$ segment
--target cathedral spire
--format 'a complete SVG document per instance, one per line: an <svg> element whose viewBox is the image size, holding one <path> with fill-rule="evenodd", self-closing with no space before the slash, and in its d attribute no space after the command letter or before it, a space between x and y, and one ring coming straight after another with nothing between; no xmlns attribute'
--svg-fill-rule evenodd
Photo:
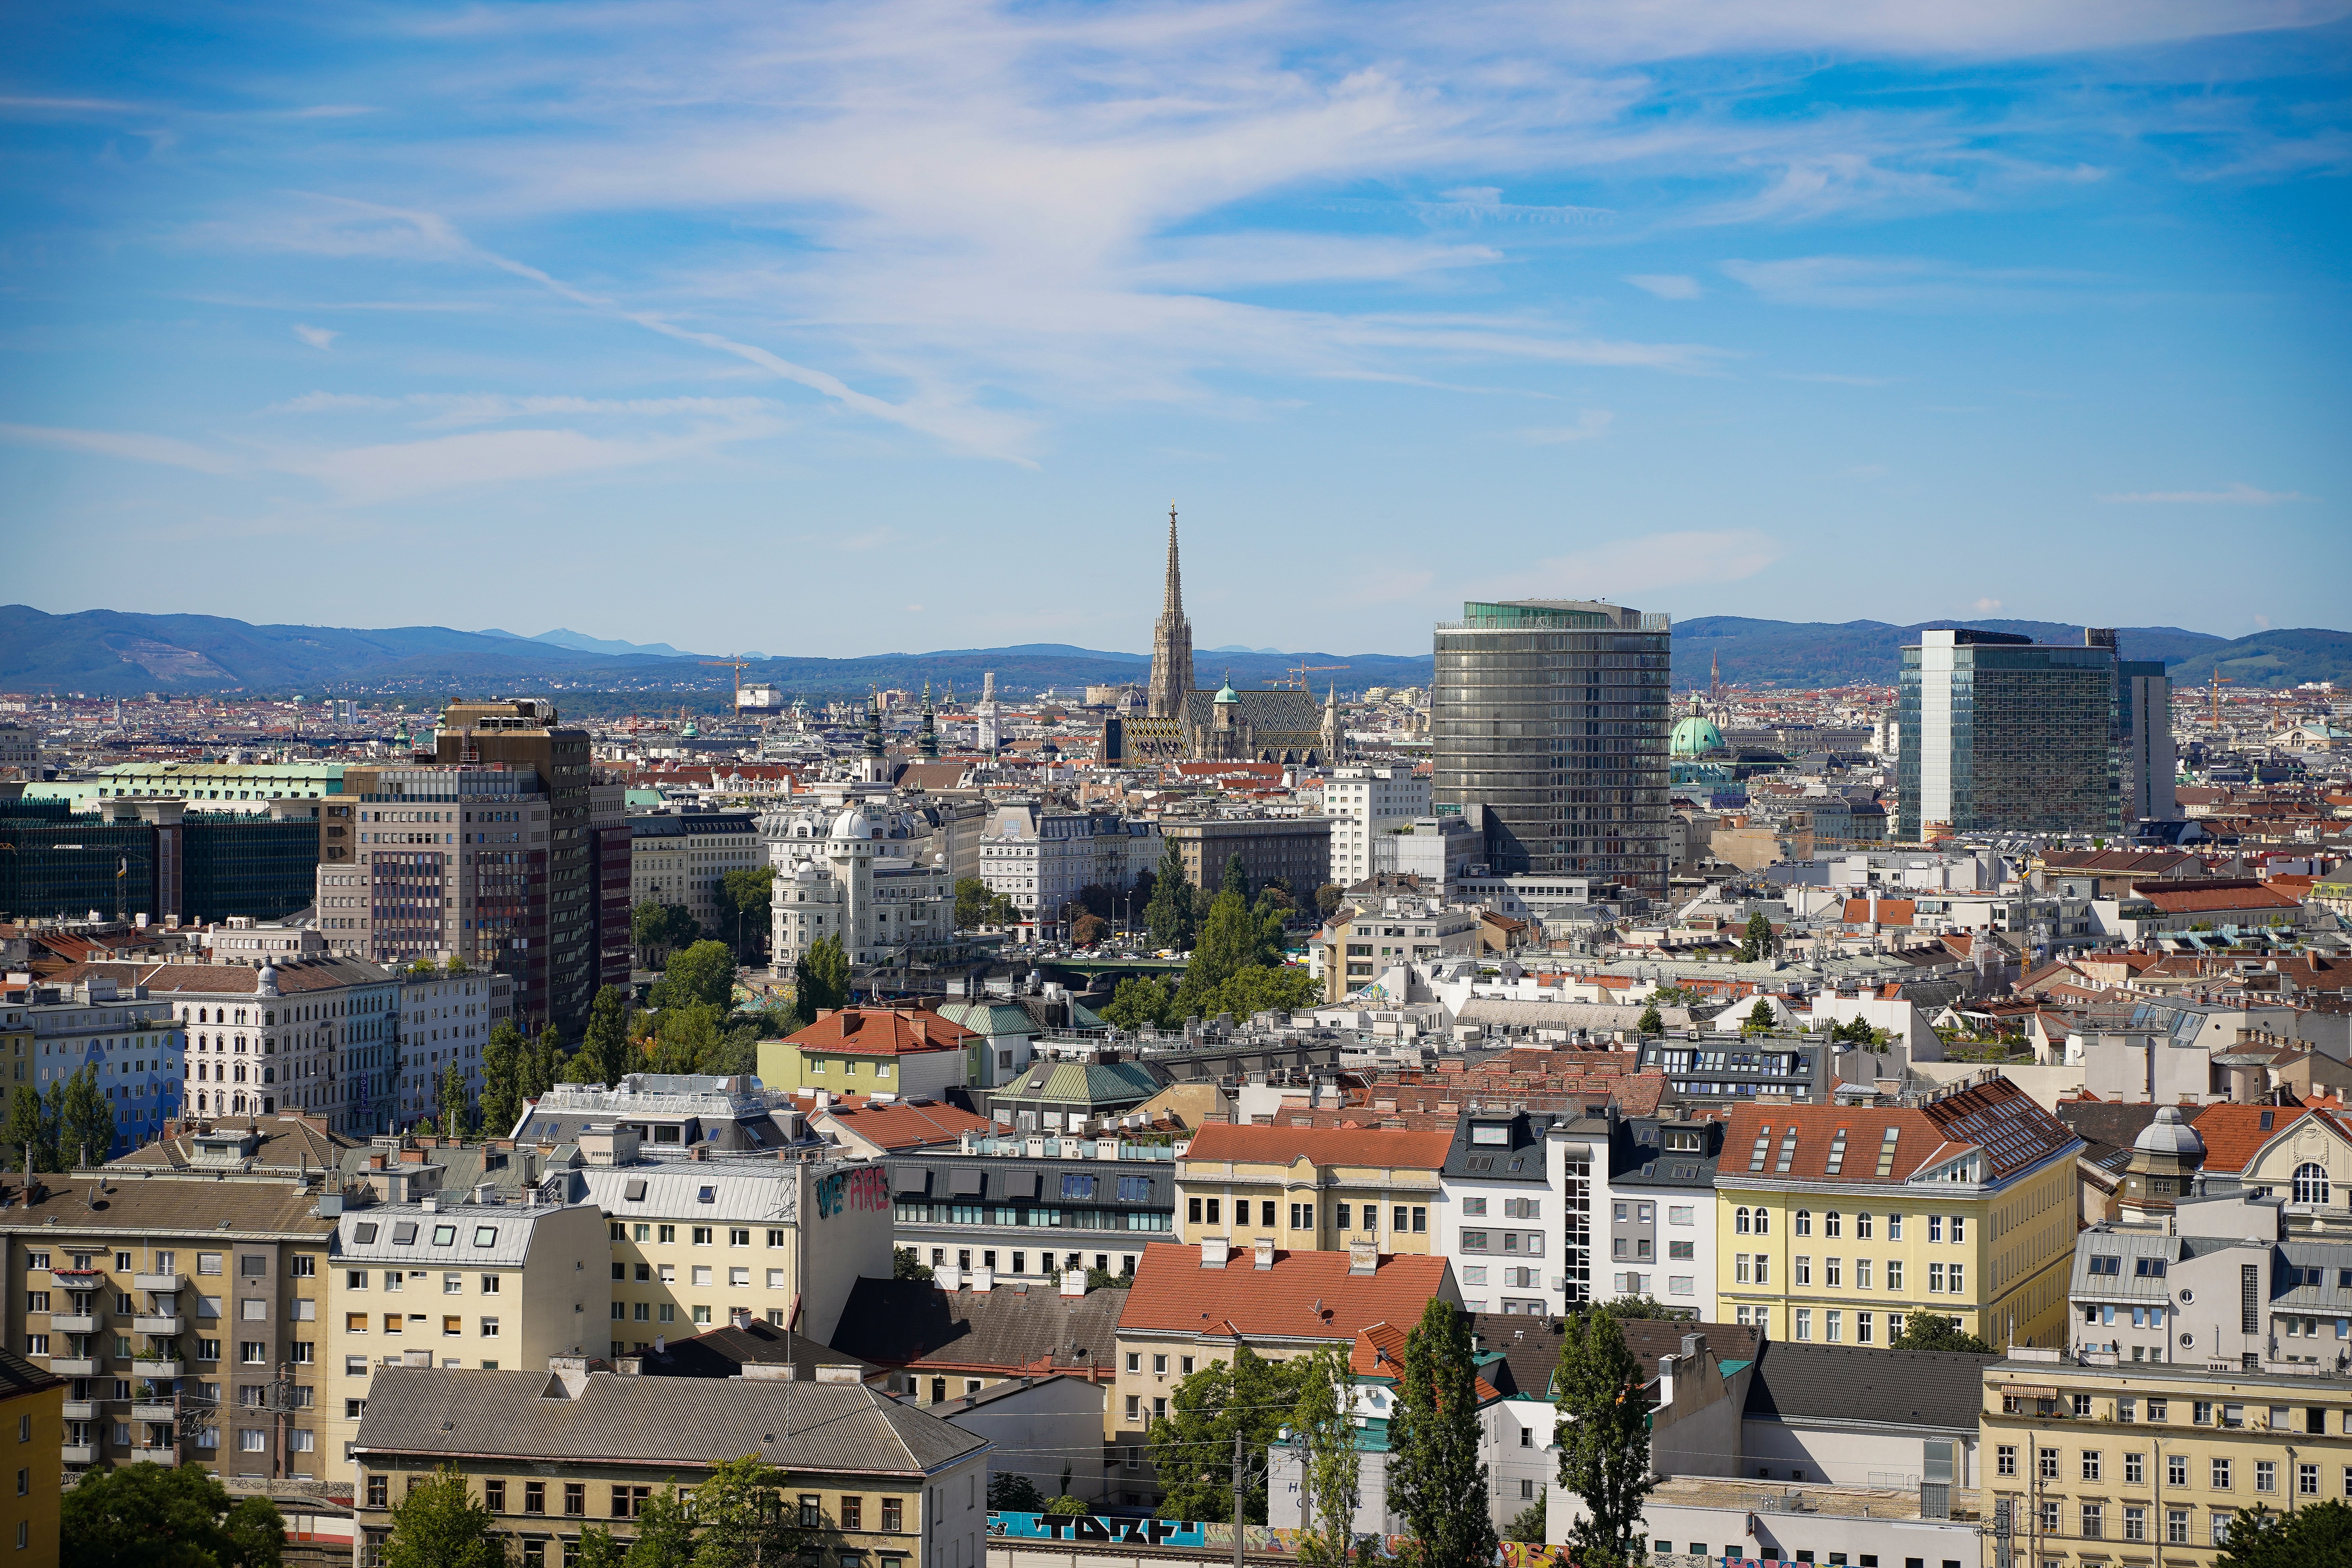
<svg viewBox="0 0 2352 1568"><path fill-rule="evenodd" d="M1193 689L1192 630L1182 610L1176 508L1171 503L1163 608L1155 624L1148 713L1154 718L1184 720Z"/></svg>
<svg viewBox="0 0 2352 1568"><path fill-rule="evenodd" d="M1169 514L1169 532L1163 600L1163 615L1182 616L1179 546L1177 525L1177 509L1171 500Z"/></svg>

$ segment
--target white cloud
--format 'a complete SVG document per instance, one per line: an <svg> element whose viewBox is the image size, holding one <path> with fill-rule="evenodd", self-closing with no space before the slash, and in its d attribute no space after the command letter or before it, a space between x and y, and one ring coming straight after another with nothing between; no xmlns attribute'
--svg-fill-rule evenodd
<svg viewBox="0 0 2352 1568"><path fill-rule="evenodd" d="M1980 597L1970 605L1970 613L1979 616L1990 616L1998 614L2003 607L2003 601L1996 597Z"/></svg>
<svg viewBox="0 0 2352 1568"><path fill-rule="evenodd" d="M1542 560L1495 590L1515 597L1531 596L1621 599L1630 594L1695 584L1732 583L1753 577L1773 564L1785 552L1778 541L1756 530L1670 531L1607 541L1571 553Z"/></svg>
<svg viewBox="0 0 2352 1568"><path fill-rule="evenodd" d="M345 504L364 506L463 489L564 478L649 465L709 452L726 442L772 433L771 426L747 421L667 436L607 438L562 428L490 431L329 451L279 455L270 466L319 480Z"/></svg>
<svg viewBox="0 0 2352 1568"><path fill-rule="evenodd" d="M1676 300L1688 300L1701 297L1702 289L1696 279L1691 276L1674 274L1638 274L1626 276L1624 281L1660 299Z"/></svg>
<svg viewBox="0 0 2352 1568"><path fill-rule="evenodd" d="M1615 416L1612 411L1602 409L1581 409L1572 426L1524 428L1511 433L1517 438L1538 445L1557 445L1599 438L1609 432Z"/></svg>
<svg viewBox="0 0 2352 1568"><path fill-rule="evenodd" d="M236 473L249 466L233 456L173 438L142 434L5 424L0 426L0 437L90 454L165 465L214 475Z"/></svg>
<svg viewBox="0 0 2352 1568"><path fill-rule="evenodd" d="M2032 268L1971 268L1929 258L1820 255L1766 261L1730 258L1718 264L1720 271L1772 303L1839 309L1938 308L1967 304L2039 307L2092 299L2091 287L2105 280L2083 273Z"/></svg>
<svg viewBox="0 0 2352 1568"><path fill-rule="evenodd" d="M2300 492L2266 490L2239 481L2219 491L2155 491L2101 495L2095 499L2105 503L2273 505L2306 500Z"/></svg>
<svg viewBox="0 0 2352 1568"><path fill-rule="evenodd" d="M332 342L341 333L333 330L322 329L298 323L293 326L293 331L300 340L313 347L324 351L329 350Z"/></svg>

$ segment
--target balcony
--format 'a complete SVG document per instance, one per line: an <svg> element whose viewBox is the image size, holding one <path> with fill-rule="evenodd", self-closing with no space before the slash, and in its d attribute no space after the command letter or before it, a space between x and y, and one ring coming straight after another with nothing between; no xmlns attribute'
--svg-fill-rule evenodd
<svg viewBox="0 0 2352 1568"><path fill-rule="evenodd" d="M54 1333L89 1333L98 1331L105 1321L104 1314L96 1312L52 1314L49 1327Z"/></svg>
<svg viewBox="0 0 2352 1568"><path fill-rule="evenodd" d="M133 1370L136 1376L157 1380L166 1380L180 1377L183 1372L183 1363L177 1360L159 1360L142 1357L134 1360Z"/></svg>
<svg viewBox="0 0 2352 1568"><path fill-rule="evenodd" d="M176 1468L179 1462L178 1450L175 1446L157 1447L137 1446L131 1450L134 1461L149 1462L168 1468Z"/></svg>
<svg viewBox="0 0 2352 1568"><path fill-rule="evenodd" d="M137 1421L171 1423L178 1417L174 1405L169 1399L158 1402L152 1397L134 1400L131 1412L132 1419Z"/></svg>
<svg viewBox="0 0 2352 1568"><path fill-rule="evenodd" d="M85 1421L97 1419L99 1413L98 1403L93 1400L68 1400L62 1405L62 1418L68 1421Z"/></svg>
<svg viewBox="0 0 2352 1568"><path fill-rule="evenodd" d="M184 1320L178 1315L160 1316L141 1315L134 1318L133 1324L135 1331L141 1333L160 1337L173 1337L184 1332Z"/></svg>
<svg viewBox="0 0 2352 1568"><path fill-rule="evenodd" d="M101 1369L101 1362L96 1357L53 1357L49 1362L49 1370L57 1375L63 1377L79 1377L98 1375Z"/></svg>
<svg viewBox="0 0 2352 1568"><path fill-rule="evenodd" d="M172 1293L186 1288L185 1276L176 1273L134 1273L133 1278L133 1288L139 1290L158 1293Z"/></svg>
<svg viewBox="0 0 2352 1568"><path fill-rule="evenodd" d="M68 1444L63 1446L61 1449L61 1460L68 1465L92 1465L98 1460L98 1447L94 1444Z"/></svg>

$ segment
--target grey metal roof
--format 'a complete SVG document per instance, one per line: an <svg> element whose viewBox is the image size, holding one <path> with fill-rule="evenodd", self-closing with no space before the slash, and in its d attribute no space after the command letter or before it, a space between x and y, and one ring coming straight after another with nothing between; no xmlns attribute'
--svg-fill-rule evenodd
<svg viewBox="0 0 2352 1568"><path fill-rule="evenodd" d="M510 1372L386 1366L375 1373L355 1446L362 1453L597 1461L653 1466L707 1466L751 1454L796 1472L909 1475L932 1472L988 1447L983 1439L861 1384L628 1376L597 1371L568 1380L548 1370Z"/></svg>
<svg viewBox="0 0 2352 1568"><path fill-rule="evenodd" d="M1697 1131L1702 1147L1698 1152L1664 1149L1664 1135L1671 1119L1636 1118L1622 1123L1619 1137L1612 1142L1612 1186L1706 1189L1713 1188L1721 1153L1724 1123L1712 1121L1673 1124L1676 1131Z"/></svg>
<svg viewBox="0 0 2352 1568"><path fill-rule="evenodd" d="M1983 1405L1982 1369L2002 1360L1998 1354L1942 1353L1772 1341L1761 1347L1744 1411L1745 1418L1874 1426L1909 1426L1975 1433Z"/></svg>
<svg viewBox="0 0 2352 1568"><path fill-rule="evenodd" d="M1117 1326L1130 1292L1125 1288L1102 1288L1073 1299L1048 1289L1000 1285L988 1291L939 1289L927 1282L863 1278L855 1284L834 1335L834 1350L868 1362L919 1370L1039 1373L1061 1369L1109 1369L1115 1365Z"/></svg>
<svg viewBox="0 0 2352 1568"><path fill-rule="evenodd" d="M338 1222L334 1252L340 1263L374 1262L411 1266L520 1267L525 1263L538 1226L558 1216L578 1212L585 1205L477 1205L437 1201L430 1211L420 1204L381 1205L345 1213Z"/></svg>
<svg viewBox="0 0 2352 1568"><path fill-rule="evenodd" d="M1576 1118L1549 1112L1499 1110L1488 1111L1465 1111L1460 1117L1441 1174L1451 1181L1545 1184L1547 1162L1544 1138L1552 1125L1563 1125ZM1504 1142L1476 1142L1474 1127L1494 1128L1499 1124L1504 1130Z"/></svg>
<svg viewBox="0 0 2352 1568"><path fill-rule="evenodd" d="M1029 1157L1025 1155L967 1155L948 1149L888 1156L893 1196L950 1201L1072 1203L1118 1209L1173 1212L1176 1168L1172 1162L1076 1160Z"/></svg>
<svg viewBox="0 0 2352 1568"><path fill-rule="evenodd" d="M636 1215L670 1220L788 1225L795 1222L798 1167L768 1161L751 1166L718 1162L669 1162L581 1169L575 1173L585 1185L588 1200L616 1219Z"/></svg>

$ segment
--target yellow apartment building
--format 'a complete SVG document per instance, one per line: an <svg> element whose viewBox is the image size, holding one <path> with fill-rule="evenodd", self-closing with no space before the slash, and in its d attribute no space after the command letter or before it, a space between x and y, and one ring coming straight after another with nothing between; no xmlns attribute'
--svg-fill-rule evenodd
<svg viewBox="0 0 2352 1568"><path fill-rule="evenodd" d="M1775 1338L1869 1345L1891 1342L1915 1313L1936 1313L1997 1346L2064 1344L2067 1331L2067 1289L2075 1237L2074 1168L2080 1141L2014 1085L1996 1077L1915 1107L1740 1104L1732 1112L1717 1175L1717 1321L1759 1325Z"/></svg>
<svg viewBox="0 0 2352 1568"><path fill-rule="evenodd" d="M0 1478L13 1470L13 1485L0 1485L0 1553L23 1553L13 1561L32 1563L56 1563L60 1552L60 1467L58 1457L62 1439L62 1407L66 1383L8 1350L0 1347Z"/></svg>
<svg viewBox="0 0 2352 1568"><path fill-rule="evenodd" d="M2010 1500L2014 1546L2022 1562L2046 1568L2078 1568L2153 1561L2172 1568L2210 1568L2242 1508L2282 1511L2327 1500L2352 1500L2352 1389L2336 1378L2179 1363L2121 1363L2111 1353L2088 1352L2084 1365L2062 1349L2020 1351L1984 1370L1985 1400L1980 1428L1988 1519L1993 1498Z"/></svg>
<svg viewBox="0 0 2352 1568"><path fill-rule="evenodd" d="M1360 1243L1381 1254L1424 1255L1437 1252L1440 1174L1453 1141L1453 1132L1381 1129L1333 1129L1209 1124L1194 1134L1177 1165L1175 1221L1178 1240L1190 1246L1214 1238L1241 1252L1265 1240L1279 1250L1346 1250Z"/></svg>

